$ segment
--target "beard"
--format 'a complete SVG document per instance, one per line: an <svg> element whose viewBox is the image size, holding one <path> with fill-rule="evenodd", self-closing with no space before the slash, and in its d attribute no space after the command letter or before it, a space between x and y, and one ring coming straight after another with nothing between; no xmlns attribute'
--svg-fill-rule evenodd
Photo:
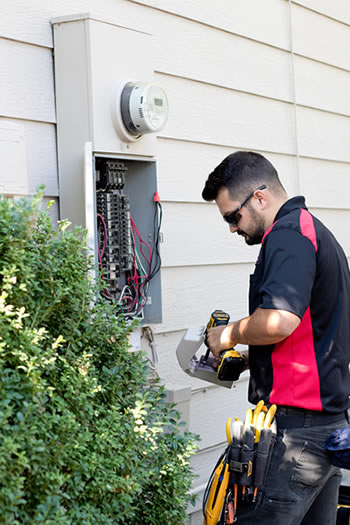
<svg viewBox="0 0 350 525"><path fill-rule="evenodd" d="M247 206L250 212L252 221L254 224L251 229L253 231L247 232L249 231L238 230L236 234L243 236L247 245L253 245L260 244L265 233L265 227L263 219L255 210L251 205L250 207L248 202Z"/></svg>

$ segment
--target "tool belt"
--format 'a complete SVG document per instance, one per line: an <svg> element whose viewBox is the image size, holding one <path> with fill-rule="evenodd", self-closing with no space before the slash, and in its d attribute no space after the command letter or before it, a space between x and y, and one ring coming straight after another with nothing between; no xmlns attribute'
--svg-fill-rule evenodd
<svg viewBox="0 0 350 525"><path fill-rule="evenodd" d="M248 408L244 423L236 418L234 422L229 418L226 425L226 436L229 444L219 459L209 479L203 498L204 525L232 525L237 519L237 509L240 500L249 500L254 504L262 487L276 433L275 425L273 423L277 405L272 405L268 410L263 401L259 401L254 411Z"/></svg>

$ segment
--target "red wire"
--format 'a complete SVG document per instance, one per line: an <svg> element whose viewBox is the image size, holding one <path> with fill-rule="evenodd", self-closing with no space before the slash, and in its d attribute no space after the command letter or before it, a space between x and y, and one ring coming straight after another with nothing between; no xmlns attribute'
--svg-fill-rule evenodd
<svg viewBox="0 0 350 525"><path fill-rule="evenodd" d="M104 233L104 240L102 250L101 257L103 257L107 242L107 227L103 217L101 214L97 214L97 216L101 221L103 225Z"/></svg>
<svg viewBox="0 0 350 525"><path fill-rule="evenodd" d="M151 261L152 253L150 245L145 241L142 239L141 235L134 222L130 214L130 219L132 227L132 228L136 233L139 238L140 244L140 251L141 253L148 263L149 267L149 274L150 274L152 269L151 265ZM147 246L149 253L149 260L144 253L142 248L142 244L144 244Z"/></svg>

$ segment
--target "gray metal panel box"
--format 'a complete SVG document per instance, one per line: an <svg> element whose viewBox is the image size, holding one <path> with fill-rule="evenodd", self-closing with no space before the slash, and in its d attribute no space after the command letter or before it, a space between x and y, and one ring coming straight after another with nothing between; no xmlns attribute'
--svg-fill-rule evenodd
<svg viewBox="0 0 350 525"><path fill-rule="evenodd" d="M67 218L75 225L81 225L89 230L89 246L96 249L98 245L96 214L96 191L95 168L100 159L119 159L129 165L125 181L125 192L129 197L132 215L143 238L148 242L153 232L153 219L156 206L152 199L157 188L156 177L156 136L146 135L131 143L125 143L119 138L113 123L112 108L115 103L115 86L125 78L140 81L152 81L154 72L152 61L153 36L139 29L122 26L110 20L106 20L87 14L53 19L57 122L58 156L61 218ZM150 282L147 302L144 308L144 324L161 322L161 279L159 271ZM121 275L120 285L125 284L125 275Z"/></svg>

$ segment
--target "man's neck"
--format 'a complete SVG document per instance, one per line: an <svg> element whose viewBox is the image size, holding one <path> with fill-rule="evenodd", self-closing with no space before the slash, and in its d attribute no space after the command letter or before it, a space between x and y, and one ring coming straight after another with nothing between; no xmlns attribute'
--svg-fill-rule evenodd
<svg viewBox="0 0 350 525"><path fill-rule="evenodd" d="M275 218L278 212L282 206L286 203L289 198L288 195L284 195L283 197L279 198L274 198L272 202L271 200L271 205L268 210L266 214L265 225L265 231L269 228L271 227L275 220Z"/></svg>

